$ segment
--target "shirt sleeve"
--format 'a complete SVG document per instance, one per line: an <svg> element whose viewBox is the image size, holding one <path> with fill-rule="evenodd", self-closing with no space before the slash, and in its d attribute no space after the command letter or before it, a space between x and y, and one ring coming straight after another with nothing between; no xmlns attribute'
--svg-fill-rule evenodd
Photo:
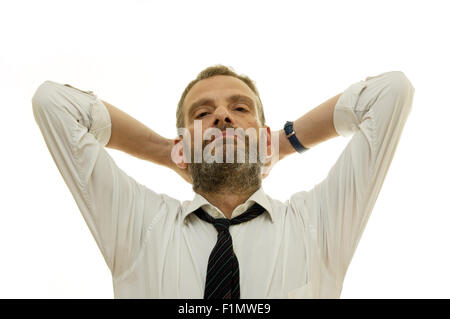
<svg viewBox="0 0 450 319"><path fill-rule="evenodd" d="M320 257L330 276L338 283L342 282L370 215L372 211L399 142L406 121L411 109L415 89L403 72L393 71L366 78L349 86L339 98L335 107L333 120L337 133L341 136L353 136L324 180L308 191L295 194L291 199L294 203L301 199L307 215L308 227L313 230L310 234L315 234L313 239L320 251Z"/></svg>
<svg viewBox="0 0 450 319"><path fill-rule="evenodd" d="M111 120L107 108L92 91L84 91L71 86L51 81L46 81L38 87L32 98L32 106L35 119L41 131L49 151L98 245L113 276L119 275L132 266L144 242L146 230L150 227L152 220L159 214L164 213L165 208L164 195L158 195L136 181L119 168L104 147L108 143L111 133Z"/></svg>

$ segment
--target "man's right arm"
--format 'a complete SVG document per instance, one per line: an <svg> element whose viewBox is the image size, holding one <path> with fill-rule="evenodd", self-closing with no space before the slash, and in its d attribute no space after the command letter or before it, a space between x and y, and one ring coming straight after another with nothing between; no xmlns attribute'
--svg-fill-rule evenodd
<svg viewBox="0 0 450 319"><path fill-rule="evenodd" d="M117 113L112 112L111 117L103 102L94 95L76 88L51 81L46 81L38 87L32 98L33 113L52 157L99 247L113 275L118 277L132 267L145 240L147 231L154 222L167 214L168 210L176 210L176 202L164 195L155 193L129 176L117 166L113 159L103 147L111 143L111 134L117 134L112 144L120 149L120 143L132 139L133 135L123 138L117 136L132 123L123 121ZM122 150L138 153L138 151L125 147Z"/></svg>
<svg viewBox="0 0 450 319"><path fill-rule="evenodd" d="M116 149L127 153L135 157L161 165L168 166L172 144L170 140L162 137L152 130L128 114L107 102L102 100L110 115L112 125L111 126L111 135L106 147Z"/></svg>
<svg viewBox="0 0 450 319"><path fill-rule="evenodd" d="M188 182L192 183L191 179L187 171L179 168L172 160L171 153L174 146L174 140L168 139L161 136L128 114L107 102L102 100L103 103L109 112L112 124L111 129L111 137L106 147L116 149L127 153L135 157L155 163L172 169Z"/></svg>

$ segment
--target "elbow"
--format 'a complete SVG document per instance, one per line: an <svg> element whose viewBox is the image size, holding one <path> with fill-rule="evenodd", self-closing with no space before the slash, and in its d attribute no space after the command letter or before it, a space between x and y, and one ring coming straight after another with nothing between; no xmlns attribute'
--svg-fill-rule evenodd
<svg viewBox="0 0 450 319"><path fill-rule="evenodd" d="M407 93L414 92L414 88L412 84L406 75L401 71L391 71L393 72L389 72L390 78L390 86L391 86L393 90L397 91L399 93Z"/></svg>
<svg viewBox="0 0 450 319"><path fill-rule="evenodd" d="M47 80L42 83L36 90L33 95L32 99L32 103L33 111L37 111L36 110L44 107L49 104L50 104L51 100L52 92L53 92L55 87L53 82L49 80Z"/></svg>
<svg viewBox="0 0 450 319"><path fill-rule="evenodd" d="M413 97L414 95L415 89L411 82L405 74L401 71L391 71L386 74L388 78L386 90L386 94L390 96L393 100L398 103L394 103L408 110L407 114L411 110Z"/></svg>
<svg viewBox="0 0 450 319"><path fill-rule="evenodd" d="M32 109L35 120L39 124L46 115L44 114L48 114L48 110L51 106L55 104L55 92L57 88L55 82L48 80L45 81L37 88L32 97Z"/></svg>

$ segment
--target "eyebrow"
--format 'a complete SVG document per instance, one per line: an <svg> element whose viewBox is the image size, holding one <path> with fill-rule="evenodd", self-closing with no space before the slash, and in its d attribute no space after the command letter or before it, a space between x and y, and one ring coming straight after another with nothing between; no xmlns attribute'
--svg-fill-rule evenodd
<svg viewBox="0 0 450 319"><path fill-rule="evenodd" d="M245 95L240 94L236 94L231 96L229 96L226 101L230 103L243 102L247 104L254 110L255 110L255 105L252 99L249 97ZM214 104L214 100L209 98L203 98L191 104L188 114L189 118L191 117L193 112L200 106L207 104Z"/></svg>

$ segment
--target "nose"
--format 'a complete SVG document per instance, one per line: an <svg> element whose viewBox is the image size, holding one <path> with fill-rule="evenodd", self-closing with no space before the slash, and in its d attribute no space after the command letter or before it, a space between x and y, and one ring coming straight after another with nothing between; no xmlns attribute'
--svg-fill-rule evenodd
<svg viewBox="0 0 450 319"><path fill-rule="evenodd" d="M224 107L219 107L215 110L214 115L215 115L214 124L215 127L227 125L232 125L234 124L230 114L229 114L228 110Z"/></svg>

